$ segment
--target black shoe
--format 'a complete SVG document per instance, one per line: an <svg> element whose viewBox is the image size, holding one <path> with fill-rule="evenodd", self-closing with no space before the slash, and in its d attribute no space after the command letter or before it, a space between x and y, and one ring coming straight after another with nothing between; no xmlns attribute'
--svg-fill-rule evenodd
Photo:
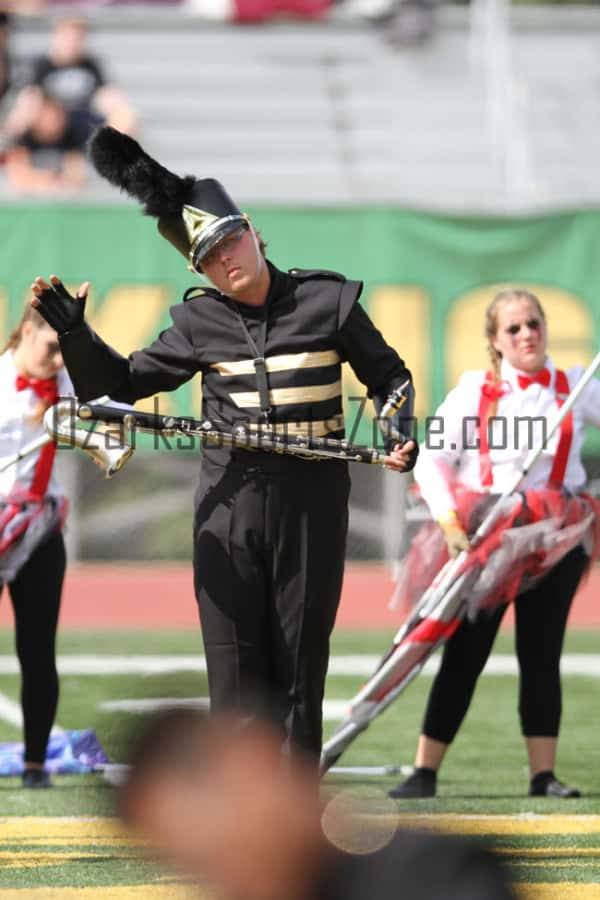
<svg viewBox="0 0 600 900"><path fill-rule="evenodd" d="M552 771L539 772L531 781L529 793L530 796L544 796L561 799L581 797L581 792L577 789L564 784L557 779Z"/></svg>
<svg viewBox="0 0 600 900"><path fill-rule="evenodd" d="M400 783L397 787L388 792L388 796L394 799L413 798L428 798L436 796L436 778L437 774L435 770L427 768L416 768L413 773L405 781Z"/></svg>
<svg viewBox="0 0 600 900"><path fill-rule="evenodd" d="M24 788L35 789L44 789L53 787L49 774L45 770L36 768L25 769L22 775L22 785Z"/></svg>

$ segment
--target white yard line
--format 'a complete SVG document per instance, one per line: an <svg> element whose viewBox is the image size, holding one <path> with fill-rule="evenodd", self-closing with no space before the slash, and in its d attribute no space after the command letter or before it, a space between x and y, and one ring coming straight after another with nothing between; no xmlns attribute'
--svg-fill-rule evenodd
<svg viewBox="0 0 600 900"><path fill-rule="evenodd" d="M23 722L22 717L21 706L5 694L0 691L0 718L1 720L22 729Z"/></svg>
<svg viewBox="0 0 600 900"><path fill-rule="evenodd" d="M202 655L130 655L126 656L104 654L100 655L63 655L58 657L58 667L61 675L98 675L131 674L149 675L180 671L206 672L206 662ZM329 676L368 676L372 674L382 656L370 654L355 655L335 655L330 658ZM580 675L600 677L600 654L567 654L562 657L561 668L563 675ZM513 676L518 674L516 658L510 654L493 654L488 661L483 674ZM0 655L0 675L19 674L18 662L13 655ZM439 656L428 660L423 670L425 674L434 674L437 669Z"/></svg>
<svg viewBox="0 0 600 900"><path fill-rule="evenodd" d="M209 697L190 697L186 698L176 697L162 697L160 698L146 698L124 699L103 701L98 704L98 708L104 711L111 711L137 713L155 712L165 708L182 707L208 710L210 706Z"/></svg>
<svg viewBox="0 0 600 900"><path fill-rule="evenodd" d="M183 698L179 697L162 697L160 698L141 698L112 700L104 701L98 704L99 709L112 712L116 711L140 714L155 712L165 708L180 707L196 708L205 710L209 710L210 702L208 697ZM323 706L323 716L325 720L339 720L345 717L349 707L350 700L325 700Z"/></svg>
<svg viewBox="0 0 600 900"><path fill-rule="evenodd" d="M206 661L201 655L185 656L147 655L74 655L69 654L57 657L57 667L61 675L97 675L130 674L152 675L177 671L189 671L206 672ZM15 657L10 655L0 655L0 674L19 674L18 662Z"/></svg>
<svg viewBox="0 0 600 900"><path fill-rule="evenodd" d="M132 656L128 657L108 656L64 656L59 658L59 669L62 674L158 674L170 671L186 670L202 672L206 671L205 659L200 656ZM108 700L100 703L99 708L104 711L117 711L135 714L147 713L174 706L209 709L208 697L183 698L179 697L161 697ZM335 655L330 658L329 676L352 676L367 677L373 673L380 659L374 655L357 655L339 656ZM600 654L567 654L562 658L561 665L563 674L600 677ZM516 657L506 654L494 654L490 658L483 673L505 676L516 676L518 672ZM335 721L343 719L348 713L350 699L326 700L323 705L324 720ZM439 658L431 658L423 669L425 674L435 674ZM0 657L0 674L3 670L3 665L10 662L11 657Z"/></svg>
<svg viewBox="0 0 600 900"><path fill-rule="evenodd" d="M63 655L58 657L58 668L61 675L158 675L178 671L206 672L206 662L202 655L131 655L127 656L103 654L99 655ZM143 712L174 705L208 706L207 698L146 698L136 700L107 701L101 705L101 709L134 712ZM373 654L356 655L335 655L330 658L329 676L344 676L367 677L373 673L381 657ZM562 657L561 668L563 675L574 675L600 677L600 654L567 654ZM494 654L489 659L483 674L515 677L518 673L516 658L508 654ZM5 694L0 693L0 719L21 729L22 719L20 705ZM350 700L326 700L324 706L324 718L338 721L346 715ZM0 675L10 675L19 674L19 667L15 655L0 655ZM438 665L438 656L429 660L424 668L424 674L434 674ZM56 724L54 731L63 731L61 727Z"/></svg>
<svg viewBox="0 0 600 900"><path fill-rule="evenodd" d="M356 655L352 656L332 656L328 670L330 675L365 676L371 676L382 657L373 655ZM585 675L595 677L600 677L600 654L580 654L574 653L564 655L561 659L561 672L566 675ZM488 660L483 674L505 676L518 676L518 667L516 657L512 654L493 654ZM436 673L439 663L440 655L436 654L428 660L423 669L423 673L431 675Z"/></svg>
<svg viewBox="0 0 600 900"><path fill-rule="evenodd" d="M20 729L23 727L23 723L22 712L20 704L2 692L0 692L0 720L12 725ZM64 730L56 723L52 730L53 734L62 732Z"/></svg>

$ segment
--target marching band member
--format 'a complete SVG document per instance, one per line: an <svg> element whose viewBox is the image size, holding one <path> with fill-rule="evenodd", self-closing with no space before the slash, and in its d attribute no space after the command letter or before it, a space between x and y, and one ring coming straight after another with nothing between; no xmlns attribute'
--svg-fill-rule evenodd
<svg viewBox="0 0 600 900"><path fill-rule="evenodd" d="M401 359L386 343L357 302L363 285L331 272L292 270L286 274L266 260L260 235L214 179L177 178L149 157L136 142L107 127L100 130L91 145L92 162L104 177L144 202L146 212L159 218L159 232L183 254L193 270L208 277L213 287L188 289L183 302L171 308L173 323L151 346L123 359L84 324L85 289L72 299L57 278L37 279L33 288L40 313L57 329L66 362L80 401L105 393L129 403L178 386L202 372L203 416L230 429L241 422L251 428L272 427L290 435L343 437L341 362L347 359L380 408L389 392L411 378ZM318 757L322 734L322 703L331 634L340 597L347 530L349 479L346 462L331 461L314 464L290 455L221 447L203 449L194 531L194 574L205 648L212 708L265 709L297 745ZM413 467L418 447L413 440L391 441L386 464L401 472ZM393 422L404 435L411 415L412 389L408 401Z"/></svg>
<svg viewBox="0 0 600 900"><path fill-rule="evenodd" d="M511 513L470 555L485 565L485 593L467 620L463 620L445 645L440 667L430 692L412 775L389 793L394 798L435 796L437 772L467 712L478 678L488 658L507 605L515 596L516 648L520 673L519 714L530 766L530 796L579 797L579 791L560 782L554 772L561 711L560 655L570 606L589 560L590 542L598 550L598 503L580 494L587 476L580 460L586 422L600 428L600 382L592 379L552 440L548 441L538 462L525 477ZM582 375L583 369L557 370L546 354L546 319L538 297L526 290L505 290L497 295L486 312L485 328L493 371L467 371L438 410L414 475L434 520L419 533L405 561L400 585L405 598L430 583L448 557L469 549L469 538L498 494L506 490L520 470L528 451L542 442L547 418L556 411Z"/></svg>
<svg viewBox="0 0 600 900"><path fill-rule="evenodd" d="M7 584L14 610L17 654L21 670L21 701L24 724L24 768L22 783L25 788L44 788L52 786L44 765L47 744L57 708L59 688L55 656L55 641L65 566L65 550L61 529L66 516L67 504L54 470L55 444L49 442L0 473L0 589ZM42 419L45 410L56 402L59 396L72 393L72 386L64 368L57 334L29 304L20 322L11 335L0 359L0 379L3 401L0 417L0 456L13 456L29 442L45 434Z"/></svg>

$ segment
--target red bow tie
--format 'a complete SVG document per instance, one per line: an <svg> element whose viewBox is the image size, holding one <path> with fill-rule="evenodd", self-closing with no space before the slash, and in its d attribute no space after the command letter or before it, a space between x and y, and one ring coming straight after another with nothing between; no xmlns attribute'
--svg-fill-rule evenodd
<svg viewBox="0 0 600 900"><path fill-rule="evenodd" d="M491 401L496 401L506 394L509 388L508 383L504 381L498 382L485 381L482 386L482 394Z"/></svg>
<svg viewBox="0 0 600 900"><path fill-rule="evenodd" d="M27 388L31 388L39 398L45 401L51 402L55 401L58 397L56 378L41 379L29 378L20 374L16 376L16 390L21 391Z"/></svg>
<svg viewBox="0 0 600 900"><path fill-rule="evenodd" d="M518 375L518 384L521 389L524 390L532 384L536 383L546 387L550 387L551 378L551 374L548 369L544 368L534 376Z"/></svg>

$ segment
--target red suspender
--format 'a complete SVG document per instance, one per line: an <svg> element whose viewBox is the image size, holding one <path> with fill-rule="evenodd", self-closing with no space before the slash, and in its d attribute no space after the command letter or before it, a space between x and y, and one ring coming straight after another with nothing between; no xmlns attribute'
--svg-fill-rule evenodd
<svg viewBox="0 0 600 900"><path fill-rule="evenodd" d="M482 385L481 390L478 414L480 479L482 487L489 487L493 485L493 471L489 455L488 432L489 411L492 404L496 402L505 392L503 384L494 382L492 373L487 371L485 380ZM558 444L547 486L553 489L560 489L563 483L566 468L573 435L573 416L570 412L561 423ZM570 389L567 377L564 371L556 369L555 378L556 401L559 408L563 405L565 397L570 393Z"/></svg>
<svg viewBox="0 0 600 900"><path fill-rule="evenodd" d="M42 447L34 472L32 481L29 489L32 495L39 499L43 498L46 492L51 475L56 451L56 446L55 442L50 442ZM50 398L50 406L54 404L58 399L58 393L55 382L54 389L54 396Z"/></svg>
<svg viewBox="0 0 600 900"><path fill-rule="evenodd" d="M503 395L505 389L503 384L494 382L492 371L487 371L485 380L481 387L480 399L478 413L480 482L483 487L493 486L493 473L489 455L488 434L488 424L490 407Z"/></svg>
<svg viewBox="0 0 600 900"><path fill-rule="evenodd" d="M548 487L554 489L560 489L563 483L573 435L573 415L570 411L561 424L558 445L548 483ZM565 398L571 393L567 377L564 371L556 370L555 386L557 407L561 408Z"/></svg>
<svg viewBox="0 0 600 900"><path fill-rule="evenodd" d="M29 492L38 499L43 499L51 476L56 450L56 445L53 441L42 447L35 469Z"/></svg>

